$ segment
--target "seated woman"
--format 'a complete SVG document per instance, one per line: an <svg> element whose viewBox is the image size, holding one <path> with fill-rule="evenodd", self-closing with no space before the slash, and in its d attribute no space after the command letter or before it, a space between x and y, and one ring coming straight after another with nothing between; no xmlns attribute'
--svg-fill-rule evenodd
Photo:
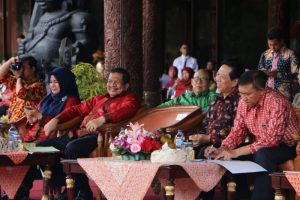
<svg viewBox="0 0 300 200"><path fill-rule="evenodd" d="M193 69L188 67L184 67L182 70L182 80L177 80L175 84L174 85L175 94L174 95L175 98L188 91L190 91L192 90L191 79L192 79L194 74L194 70Z"/></svg>
<svg viewBox="0 0 300 200"><path fill-rule="evenodd" d="M170 99L170 97L174 95L171 91L173 91L172 88L175 83L178 79L178 69L176 67L172 66L170 66L168 72L168 80L164 86L162 86L162 90L163 98L164 101Z"/></svg>
<svg viewBox="0 0 300 200"><path fill-rule="evenodd" d="M176 67L172 66L170 66L169 69L168 73L169 79L165 86L165 88L168 88L173 86L174 84L178 79L178 69Z"/></svg>
<svg viewBox="0 0 300 200"><path fill-rule="evenodd" d="M80 103L79 96L76 83L74 74L68 69L64 67L58 67L52 71L48 74L49 80L50 93L43 99L39 105L39 110L32 107L25 107L25 113L28 121L27 125L28 129L27 134L22 136L23 141L29 142L37 140L42 141L46 139L46 136L44 132L42 127L49 121L54 117L67 108Z"/></svg>

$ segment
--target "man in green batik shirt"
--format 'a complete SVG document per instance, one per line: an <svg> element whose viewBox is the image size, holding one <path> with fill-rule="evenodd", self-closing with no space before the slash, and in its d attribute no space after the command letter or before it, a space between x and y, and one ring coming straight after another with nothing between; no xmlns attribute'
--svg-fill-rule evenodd
<svg viewBox="0 0 300 200"><path fill-rule="evenodd" d="M192 80L192 91L188 91L187 93L183 94L178 97L166 102L161 104L160 106L181 105L195 105L201 107L203 112L207 112L208 109L210 105L210 102L214 99L216 95L215 91L210 91L209 88L211 81L212 81L209 74L207 70L203 69L199 69L195 74Z"/></svg>

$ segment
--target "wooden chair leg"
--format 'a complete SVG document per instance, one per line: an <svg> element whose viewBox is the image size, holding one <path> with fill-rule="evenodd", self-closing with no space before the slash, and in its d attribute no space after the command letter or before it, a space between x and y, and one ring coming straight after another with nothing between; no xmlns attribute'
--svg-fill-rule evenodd
<svg viewBox="0 0 300 200"><path fill-rule="evenodd" d="M165 193L165 199L168 200L174 200L175 198L174 199L175 195L175 190L174 181L172 180L168 180L168 184L164 187Z"/></svg>
<svg viewBox="0 0 300 200"><path fill-rule="evenodd" d="M275 191L275 195L274 200L285 200L285 196L283 194L280 189L276 189Z"/></svg>
<svg viewBox="0 0 300 200"><path fill-rule="evenodd" d="M230 200L234 200L235 198L236 187L236 183L232 181L231 181L227 183L227 199Z"/></svg>
<svg viewBox="0 0 300 200"><path fill-rule="evenodd" d="M75 199L74 188L75 181L72 177L71 175L67 175L66 180L67 195L67 199L69 200L73 200Z"/></svg>
<svg viewBox="0 0 300 200"><path fill-rule="evenodd" d="M42 173L44 173L43 182L43 195L41 199L42 200L48 200L49 198L49 182L51 178L52 173L51 170L47 169Z"/></svg>

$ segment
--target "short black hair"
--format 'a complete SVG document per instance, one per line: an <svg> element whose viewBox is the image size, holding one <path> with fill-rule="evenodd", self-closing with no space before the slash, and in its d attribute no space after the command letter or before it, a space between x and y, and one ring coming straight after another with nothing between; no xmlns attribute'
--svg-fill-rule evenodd
<svg viewBox="0 0 300 200"><path fill-rule="evenodd" d="M273 27L267 34L267 39L272 40L276 39L279 40L283 40L283 38L282 31L277 27Z"/></svg>
<svg viewBox="0 0 300 200"><path fill-rule="evenodd" d="M232 70L229 74L229 76L231 80L238 79L239 79L241 75L245 72L245 68L244 67L237 59L232 58L230 59L226 59L222 61L221 65L225 65L229 66Z"/></svg>
<svg viewBox="0 0 300 200"><path fill-rule="evenodd" d="M189 47L190 47L189 43L187 42L183 42L180 44L180 48L184 45L185 45Z"/></svg>
<svg viewBox="0 0 300 200"><path fill-rule="evenodd" d="M17 38L24 39L26 37L22 34L19 34L17 37Z"/></svg>
<svg viewBox="0 0 300 200"><path fill-rule="evenodd" d="M27 61L29 65L29 66L37 68L37 61L33 56L27 55L22 55L21 57L20 55L20 60L23 62Z"/></svg>
<svg viewBox="0 0 300 200"><path fill-rule="evenodd" d="M268 77L263 71L259 70L249 70L242 74L242 75L239 80L238 85L245 85L252 84L254 89L258 90L266 87L266 82L267 84Z"/></svg>
<svg viewBox="0 0 300 200"><path fill-rule="evenodd" d="M119 67L113 67L110 71L110 73L118 73L122 74L122 79L124 84L129 83L130 83L130 76L127 70L123 68Z"/></svg>

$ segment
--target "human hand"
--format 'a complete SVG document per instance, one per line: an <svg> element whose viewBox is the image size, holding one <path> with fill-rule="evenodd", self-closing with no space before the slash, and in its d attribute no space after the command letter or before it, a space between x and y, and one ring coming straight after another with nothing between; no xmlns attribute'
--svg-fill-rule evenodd
<svg viewBox="0 0 300 200"><path fill-rule="evenodd" d="M42 114L37 110L34 108L26 106L24 106L24 111L28 122L31 124L35 123L42 118Z"/></svg>
<svg viewBox="0 0 300 200"><path fill-rule="evenodd" d="M277 71L275 70L273 71L264 71L268 77L276 77L277 75Z"/></svg>
<svg viewBox="0 0 300 200"><path fill-rule="evenodd" d="M190 135L189 138L189 140L191 140L193 144L193 146L197 146L207 143L209 143L210 139L210 136L205 134L193 134L195 135Z"/></svg>
<svg viewBox="0 0 300 200"><path fill-rule="evenodd" d="M105 123L105 119L102 115L101 117L94 119L91 120L87 122L87 125L86 123L85 127L88 133L93 133L100 127Z"/></svg>
<svg viewBox="0 0 300 200"><path fill-rule="evenodd" d="M221 152L221 149L218 149L213 146L211 146L207 147L204 151L204 157L208 159L214 159L216 156L217 155Z"/></svg>
<svg viewBox="0 0 300 200"><path fill-rule="evenodd" d="M224 161L232 160L232 159L237 157L234 150L225 150L221 151L218 155L216 155L215 159L218 160L226 160Z"/></svg>
<svg viewBox="0 0 300 200"><path fill-rule="evenodd" d="M54 118L50 120L44 127L45 135L48 136L54 133L55 130L56 132L56 128L57 130L59 120L56 118Z"/></svg>

